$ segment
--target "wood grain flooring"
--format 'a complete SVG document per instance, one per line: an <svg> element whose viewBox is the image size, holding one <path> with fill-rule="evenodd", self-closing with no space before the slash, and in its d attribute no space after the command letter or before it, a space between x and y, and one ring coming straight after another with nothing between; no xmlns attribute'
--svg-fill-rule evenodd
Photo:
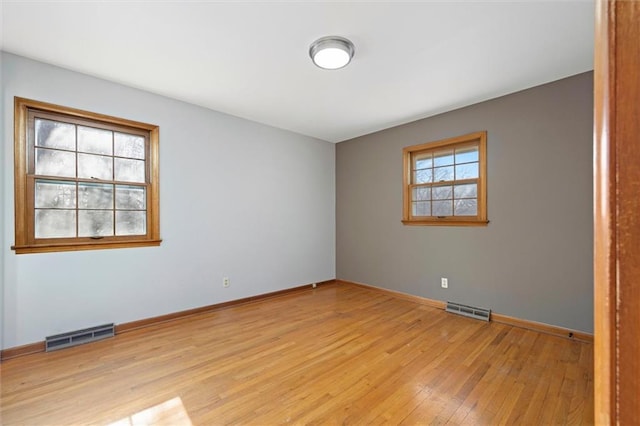
<svg viewBox="0 0 640 426"><path fill-rule="evenodd" d="M463 424L476 425L511 424L516 425L593 424L593 345L500 324L483 322L449 314L444 311L372 290L346 284L332 284L295 293L222 309L123 334L107 340L55 352L35 354L0 363L0 423L4 425L136 424L199 425L237 424L258 425L293 424Z"/></svg>

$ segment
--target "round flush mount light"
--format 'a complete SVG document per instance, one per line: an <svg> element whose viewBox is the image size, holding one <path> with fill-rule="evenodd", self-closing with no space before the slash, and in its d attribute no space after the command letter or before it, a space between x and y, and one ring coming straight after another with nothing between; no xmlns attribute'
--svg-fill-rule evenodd
<svg viewBox="0 0 640 426"><path fill-rule="evenodd" d="M321 68L330 70L343 68L350 62L354 54L354 46L352 42L345 38L337 36L327 36L319 39L312 43L309 50L309 54L315 65Z"/></svg>

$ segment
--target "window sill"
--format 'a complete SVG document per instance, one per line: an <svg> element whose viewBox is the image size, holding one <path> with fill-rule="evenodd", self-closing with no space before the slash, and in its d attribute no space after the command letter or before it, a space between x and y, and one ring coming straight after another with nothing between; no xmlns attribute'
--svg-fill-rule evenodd
<svg viewBox="0 0 640 426"><path fill-rule="evenodd" d="M95 250L105 249L126 248L146 247L159 246L163 240L158 240L146 240L122 242L106 242L76 243L54 244L39 244L16 246L11 247L17 254L40 253L72 251Z"/></svg>
<svg viewBox="0 0 640 426"><path fill-rule="evenodd" d="M437 219L435 220L402 220L403 225L416 226L487 226L490 220L459 220Z"/></svg>

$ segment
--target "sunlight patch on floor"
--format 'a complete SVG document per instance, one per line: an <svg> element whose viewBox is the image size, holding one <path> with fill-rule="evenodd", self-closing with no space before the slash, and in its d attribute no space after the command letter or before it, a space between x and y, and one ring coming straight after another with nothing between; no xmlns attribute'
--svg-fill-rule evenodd
<svg viewBox="0 0 640 426"><path fill-rule="evenodd" d="M138 412L120 420L110 424L109 426L126 426L149 425L160 425L193 426L180 397L176 397L144 410Z"/></svg>

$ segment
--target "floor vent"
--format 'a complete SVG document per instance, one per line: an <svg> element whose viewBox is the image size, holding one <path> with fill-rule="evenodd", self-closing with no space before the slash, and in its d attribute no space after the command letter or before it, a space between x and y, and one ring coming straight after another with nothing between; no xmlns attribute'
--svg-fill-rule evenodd
<svg viewBox="0 0 640 426"><path fill-rule="evenodd" d="M483 308L474 307L460 304L452 302L447 302L446 311L469 317L486 321L490 320L491 311Z"/></svg>
<svg viewBox="0 0 640 426"><path fill-rule="evenodd" d="M99 326L46 337L45 346L47 352L65 348L104 339L109 337L113 337L115 333L114 324L107 324Z"/></svg>

